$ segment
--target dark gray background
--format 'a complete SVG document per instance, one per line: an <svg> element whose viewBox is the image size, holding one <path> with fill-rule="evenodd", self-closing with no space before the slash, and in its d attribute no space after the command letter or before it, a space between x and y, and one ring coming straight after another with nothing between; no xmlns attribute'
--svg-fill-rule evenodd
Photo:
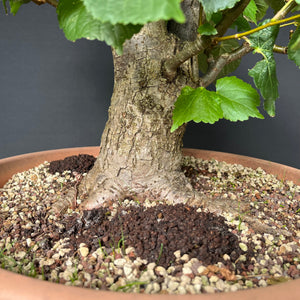
<svg viewBox="0 0 300 300"><path fill-rule="evenodd" d="M21 8L17 16L5 16L2 9L0 18L0 158L36 151L78 146L99 145L101 136L107 117L107 112L113 85L113 70L110 48L101 42L80 40L75 43L67 41L58 26L55 9L45 5L40 7L30 4ZM183 146L236 153L273 161L300 168L300 98L299 94L300 70L284 56L276 54L280 98L277 103L277 115L274 119L267 116L265 120L251 119L245 122L232 123L228 121L221 121L212 125L189 123ZM240 69L234 74L249 82L253 82L247 75L248 69L253 67L257 56L250 54L243 60Z"/></svg>

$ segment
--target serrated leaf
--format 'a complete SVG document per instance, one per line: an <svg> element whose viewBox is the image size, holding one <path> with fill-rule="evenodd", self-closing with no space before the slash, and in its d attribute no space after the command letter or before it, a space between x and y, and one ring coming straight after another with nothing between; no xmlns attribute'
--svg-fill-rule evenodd
<svg viewBox="0 0 300 300"><path fill-rule="evenodd" d="M251 0L244 11L243 15L248 19L254 23L256 24L257 23L256 14L258 9L257 8L256 4L254 0Z"/></svg>
<svg viewBox="0 0 300 300"><path fill-rule="evenodd" d="M146 0L148 1L140 0L125 1L123 0L83 0L86 7L89 12L94 18L103 22L108 22L112 24L145 24L149 22L174 19L177 23L182 23L185 21L185 17L180 7L181 0Z"/></svg>
<svg viewBox="0 0 300 300"><path fill-rule="evenodd" d="M273 57L268 57L256 63L255 67L249 71L249 76L253 77L256 87L260 90L261 94L265 100L264 103L264 108L271 117L275 116L275 102L279 95L278 92L278 82L276 74L276 63Z"/></svg>
<svg viewBox="0 0 300 300"><path fill-rule="evenodd" d="M232 39L233 40L227 40L222 42L216 47L212 50L213 57L216 59L221 55L225 53L229 53L233 51L239 47L240 45L237 41ZM225 76L231 73L238 68L239 65L241 60L239 59L240 60L236 60L226 65L219 74L217 78L220 78Z"/></svg>
<svg viewBox="0 0 300 300"><path fill-rule="evenodd" d="M86 38L91 40L96 39L104 41L109 45L115 48L119 55L122 51L122 46L126 39L130 39L133 34L137 33L141 29L142 25L137 25L127 24L129 25L117 24L114 25L107 22L102 22L94 19L86 9L82 1L80 0L60 0L57 11L60 28L63 29L67 39L74 41L81 38Z"/></svg>
<svg viewBox="0 0 300 300"><path fill-rule="evenodd" d="M293 34L290 40L288 47L288 57L289 59L294 61L299 68L300 66L300 25Z"/></svg>
<svg viewBox="0 0 300 300"><path fill-rule="evenodd" d="M229 0L225 1L215 0L199 0L203 7L205 13L208 20L210 20L212 14L226 9L233 8L237 2L241 1L239 0Z"/></svg>
<svg viewBox="0 0 300 300"><path fill-rule="evenodd" d="M173 112L173 124L171 130L171 132L175 131L179 126L192 120L196 122L201 122L213 124L224 116L220 105L217 100L216 93L209 91L202 87L194 89L188 86L183 88L181 94L178 98L175 104L175 108Z"/></svg>
<svg viewBox="0 0 300 300"><path fill-rule="evenodd" d="M217 80L216 86L216 90L220 100L220 104L223 111L224 118L233 121L241 121L248 120L250 116L262 119L264 118L259 112L257 108L260 104L260 97L257 91L249 84L239 79L234 76L230 77L227 77Z"/></svg>
<svg viewBox="0 0 300 300"><path fill-rule="evenodd" d="M249 38L250 44L255 50L255 52L263 53L266 52L273 52L273 47L279 31L279 25L275 25L263 29L250 35ZM263 22L259 24L259 26L264 25L270 22L269 18Z"/></svg>
<svg viewBox="0 0 300 300"><path fill-rule="evenodd" d="M249 76L253 77L255 85L259 89L262 96L265 99L264 104L264 108L270 116L275 116L275 102L278 97L278 83L276 73L276 63L274 59L273 52L273 47L279 31L279 26L275 25L264 29L249 36L250 45L254 48L254 53L259 53L263 55L263 60L257 62L255 66L249 71ZM269 20L265 20L262 24L269 22Z"/></svg>
<svg viewBox="0 0 300 300"><path fill-rule="evenodd" d="M199 26L198 29L198 33L202 35L216 35L218 33L215 27L209 23L205 23L205 24Z"/></svg>

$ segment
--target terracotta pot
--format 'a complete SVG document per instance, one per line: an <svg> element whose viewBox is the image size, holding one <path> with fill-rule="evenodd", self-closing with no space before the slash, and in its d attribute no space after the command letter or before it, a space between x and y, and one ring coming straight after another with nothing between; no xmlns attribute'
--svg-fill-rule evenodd
<svg viewBox="0 0 300 300"><path fill-rule="evenodd" d="M75 287L71 287L39 280L24 276L0 269L0 299L23 300L47 299L51 300L64 299L78 300L81 299L102 299L109 300L116 299L125 300L130 299L145 300L149 299L166 300L179 300L206 299L211 300L216 299L220 300L224 299L239 300L270 299L275 300L300 299L300 279L268 287L235 292L212 294L184 295L161 295L131 294L92 290ZM81 154L86 154L97 155L99 147L85 147L83 148L73 148L67 149L46 151L12 157L0 160L0 187L15 173L25 170L38 165L46 160L48 161L60 159L70 155ZM184 149L184 154L206 159L214 159L231 163L235 163L254 168L260 167L264 169L268 172L276 175L281 179L291 180L300 185L300 170L290 167L258 159L232 154L202 150Z"/></svg>

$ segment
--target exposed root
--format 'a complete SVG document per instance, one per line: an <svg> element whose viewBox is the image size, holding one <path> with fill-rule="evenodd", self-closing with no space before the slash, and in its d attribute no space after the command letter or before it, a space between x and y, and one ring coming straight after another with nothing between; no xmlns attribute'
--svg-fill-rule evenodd
<svg viewBox="0 0 300 300"><path fill-rule="evenodd" d="M181 203L204 208L213 213L220 214L226 212L232 214L234 218L238 218L247 223L255 232L263 234L267 233L275 235L280 234L290 237L291 233L286 230L275 228L262 222L255 217L250 216L248 213L249 207L247 201L243 202L235 201L229 201L223 198L211 199L202 195L193 189L187 178L180 172L175 172L170 174L151 176L128 181L123 180L115 177L111 178L104 174L97 176L95 185L88 193L88 197L80 206L80 210L90 210L98 208L112 201L121 201L127 198L133 198L143 203L147 198L151 201L162 200L169 204L176 204ZM56 213L63 213L67 208L76 206L76 197L78 193L77 185L68 191L64 198L57 202L53 205L52 212ZM83 190L81 185L81 192Z"/></svg>
<svg viewBox="0 0 300 300"><path fill-rule="evenodd" d="M277 228L274 228L271 226L263 223L254 216L248 215L249 205L247 202L231 201L226 200L228 199L221 198L210 200L212 199L207 199L203 202L203 197L201 198L195 197L193 200L189 201L189 204L195 206L199 206L200 203L203 206L209 211L217 214L221 214L225 212L232 214L233 217L237 219L240 218L244 222L245 222L256 232L262 234L266 233L274 235L278 235L291 236L292 234L286 230Z"/></svg>
<svg viewBox="0 0 300 300"><path fill-rule="evenodd" d="M77 201L76 203L77 193L77 188L75 187L71 187L73 188L69 188L68 192L61 198L56 201L52 206L51 210L48 212L51 214L59 214L57 215L64 213L69 207L74 208L76 207Z"/></svg>
<svg viewBox="0 0 300 300"><path fill-rule="evenodd" d="M170 204L187 203L190 199L199 198L196 191L192 187L185 176L180 172L174 172L172 175L168 174L164 176L160 175L141 178L133 180L130 182L125 182L117 178L109 178L104 175L98 176L97 183L94 188L90 191L87 199L81 204L81 209L85 210L89 210L100 207L109 200L120 200L125 198L125 196L133 197L142 202L146 199L153 200L163 200Z"/></svg>

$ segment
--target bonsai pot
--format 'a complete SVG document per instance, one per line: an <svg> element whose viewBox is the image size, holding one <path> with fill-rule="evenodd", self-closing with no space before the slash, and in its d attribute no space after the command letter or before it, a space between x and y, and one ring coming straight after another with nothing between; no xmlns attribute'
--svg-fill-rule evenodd
<svg viewBox="0 0 300 300"><path fill-rule="evenodd" d="M119 299L123 300L132 299L145 300L150 299L165 300L214 299L229 299L233 300L238 299L270 299L274 300L278 299L300 299L300 279L295 280L267 287L246 290L234 292L210 294L186 295L173 295L157 294L153 295L145 294L135 294L115 292L101 291L75 287L71 287L35 279L0 269L0 300L9 299L13 300L62 299L66 300L69 299L75 300L80 299ZM46 151L16 156L0 160L0 188L15 173L23 171L38 165L45 161L49 161L61 159L71 155L86 154L97 156L99 149L98 147L83 147L81 148L75 148ZM280 179L293 181L296 184L300 184L300 170L279 164L249 157L226 153L202 150L184 149L183 154L198 158L207 159L214 159L227 162L240 164L246 167L256 168L260 167L269 173L276 175Z"/></svg>

